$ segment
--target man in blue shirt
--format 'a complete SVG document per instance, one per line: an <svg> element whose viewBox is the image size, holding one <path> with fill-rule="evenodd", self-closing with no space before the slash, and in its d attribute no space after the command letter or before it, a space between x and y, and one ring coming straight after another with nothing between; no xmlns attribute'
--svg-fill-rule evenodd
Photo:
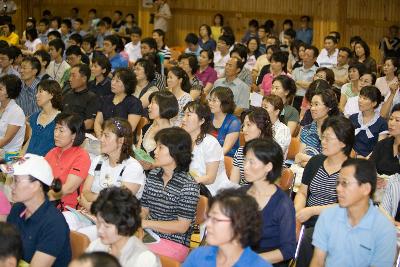
<svg viewBox="0 0 400 267"><path fill-rule="evenodd" d="M109 35L104 38L103 49L104 47L104 52L107 56L109 59L112 66L112 71L116 70L118 68L124 68L128 67L128 60L122 57L120 53L119 52L123 49L123 45L122 42L118 36L114 35Z"/></svg>
<svg viewBox="0 0 400 267"><path fill-rule="evenodd" d="M372 162L362 159L348 159L343 163L337 183L337 190L339 205L326 210L320 215L315 228L312 242L315 247L313 258L310 266L314 267L321 266L346 266L351 267L370 266L390 267L394 265L396 250L396 230L394 226L379 210L373 203L371 199L374 193L376 186L377 176L375 167Z"/></svg>
<svg viewBox="0 0 400 267"><path fill-rule="evenodd" d="M313 29L309 27L310 22L311 20L309 16L302 16L301 19L301 25L300 29L297 30L296 35L296 39L301 41L309 45L313 44L312 43L313 35Z"/></svg>

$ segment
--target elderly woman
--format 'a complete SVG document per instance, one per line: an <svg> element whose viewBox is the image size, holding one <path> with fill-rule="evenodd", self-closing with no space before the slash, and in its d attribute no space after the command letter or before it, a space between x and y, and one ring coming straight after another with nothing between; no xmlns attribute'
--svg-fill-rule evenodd
<svg viewBox="0 0 400 267"><path fill-rule="evenodd" d="M261 218L258 205L254 198L241 191L233 189L227 189L220 192L209 203L209 210L206 223L207 229L207 235L206 237L208 246L202 246L192 251L187 259L182 266L187 267L216 266L236 266L271 267L273 266L264 260L251 249L251 246L256 244L259 239L261 230Z"/></svg>

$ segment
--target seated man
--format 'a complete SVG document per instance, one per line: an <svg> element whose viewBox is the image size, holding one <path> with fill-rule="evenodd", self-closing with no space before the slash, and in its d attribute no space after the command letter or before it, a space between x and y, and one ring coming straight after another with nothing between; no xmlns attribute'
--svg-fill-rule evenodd
<svg viewBox="0 0 400 267"><path fill-rule="evenodd" d="M18 266L18 263L22 257L22 244L21 237L18 231L15 226L0 221L0 240L3 240L0 244L0 266L10 267L14 267Z"/></svg>
<svg viewBox="0 0 400 267"><path fill-rule="evenodd" d="M337 190L339 206L326 209L319 217L314 231L312 243L315 247L313 258L310 266L385 266L390 267L394 265L396 250L396 230L392 223L381 212L377 207L373 205L372 198L376 187L377 177L376 170L373 164L369 161L362 159L349 159L344 162L340 171L337 183Z"/></svg>

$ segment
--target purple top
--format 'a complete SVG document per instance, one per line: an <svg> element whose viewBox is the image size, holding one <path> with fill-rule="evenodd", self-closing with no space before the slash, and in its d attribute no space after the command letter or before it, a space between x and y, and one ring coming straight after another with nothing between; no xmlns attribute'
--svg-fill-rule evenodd
<svg viewBox="0 0 400 267"><path fill-rule="evenodd" d="M207 83L212 83L212 84L218 79L217 74L217 72L211 67L209 66L202 72L201 73L199 69L195 75L203 84L205 87Z"/></svg>

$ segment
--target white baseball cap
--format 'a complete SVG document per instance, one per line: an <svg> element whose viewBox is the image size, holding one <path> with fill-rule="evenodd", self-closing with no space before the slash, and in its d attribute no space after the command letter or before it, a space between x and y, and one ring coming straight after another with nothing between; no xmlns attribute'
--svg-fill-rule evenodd
<svg viewBox="0 0 400 267"><path fill-rule="evenodd" d="M37 155L28 153L14 162L11 166L11 173L14 175L30 175L47 185L50 186L52 185L54 177L52 172L52 168L44 157Z"/></svg>

